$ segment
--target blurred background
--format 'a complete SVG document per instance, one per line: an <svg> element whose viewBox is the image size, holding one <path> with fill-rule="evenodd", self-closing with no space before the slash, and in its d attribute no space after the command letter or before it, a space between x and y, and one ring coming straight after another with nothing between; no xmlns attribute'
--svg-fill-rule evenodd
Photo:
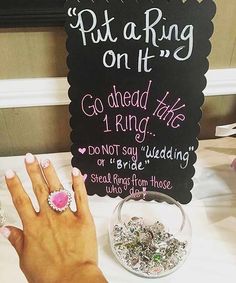
<svg viewBox="0 0 236 283"><path fill-rule="evenodd" d="M0 28L0 80L13 79L67 77L67 71L66 60L67 54L65 46L66 42L66 35L63 27L51 27L47 28ZM70 133L68 105L59 105L26 107L2 108L0 100L0 156L17 155L24 154L29 151L35 153L44 153L66 151L70 151ZM212 44L212 52L209 58L210 65L210 69L221 69L236 68L236 0L216 0L217 8L217 14L214 19L215 32L211 40ZM203 116L201 122L201 126L200 139L204 139L215 138L215 126L236 122L236 93L228 95L214 95L206 96L203 108Z"/></svg>

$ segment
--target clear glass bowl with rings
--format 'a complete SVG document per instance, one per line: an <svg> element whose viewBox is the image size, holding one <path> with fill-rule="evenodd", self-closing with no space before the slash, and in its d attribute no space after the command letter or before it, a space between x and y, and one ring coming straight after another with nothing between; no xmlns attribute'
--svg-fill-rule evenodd
<svg viewBox="0 0 236 283"><path fill-rule="evenodd" d="M190 222L181 204L170 197L164 194L152 191L144 191L130 195L121 201L116 207L113 213L109 226L109 235L111 247L114 254L118 261L129 271L139 276L149 278L156 278L168 275L176 270L183 264L190 252L192 232Z"/></svg>

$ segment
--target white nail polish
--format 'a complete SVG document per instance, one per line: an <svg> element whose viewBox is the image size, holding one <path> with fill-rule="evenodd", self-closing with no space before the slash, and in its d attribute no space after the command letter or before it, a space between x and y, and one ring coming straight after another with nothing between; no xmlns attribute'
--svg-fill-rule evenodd
<svg viewBox="0 0 236 283"><path fill-rule="evenodd" d="M0 234L5 238L9 238L11 232L10 231L7 227L1 227L0 230Z"/></svg>
<svg viewBox="0 0 236 283"><path fill-rule="evenodd" d="M15 172L12 170L7 170L5 173L5 177L8 179L13 179L11 178L15 177Z"/></svg>
<svg viewBox="0 0 236 283"><path fill-rule="evenodd" d="M31 153L27 153L25 157L26 162L29 164L30 164L34 163L35 159L35 158Z"/></svg>
<svg viewBox="0 0 236 283"><path fill-rule="evenodd" d="M75 166L72 170L72 175L76 177L81 175L81 171L77 168Z"/></svg>
<svg viewBox="0 0 236 283"><path fill-rule="evenodd" d="M50 160L48 159L41 161L41 164L42 168L47 169L45 168L49 167L50 163Z"/></svg>

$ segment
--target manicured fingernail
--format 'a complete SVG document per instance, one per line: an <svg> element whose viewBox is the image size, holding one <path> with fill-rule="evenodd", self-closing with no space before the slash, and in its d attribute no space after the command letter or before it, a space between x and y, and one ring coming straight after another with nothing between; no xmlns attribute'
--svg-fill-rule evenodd
<svg viewBox="0 0 236 283"><path fill-rule="evenodd" d="M46 159L42 161L41 162L42 169L43 167L44 169L48 167L49 167L50 163L50 160L48 159Z"/></svg>
<svg viewBox="0 0 236 283"><path fill-rule="evenodd" d="M10 231L7 227L1 227L0 230L0 234L5 238L9 238L11 232Z"/></svg>
<svg viewBox="0 0 236 283"><path fill-rule="evenodd" d="M35 159L35 158L31 153L27 153L25 157L26 162L29 164L30 164L34 163Z"/></svg>
<svg viewBox="0 0 236 283"><path fill-rule="evenodd" d="M8 179L12 179L15 175L15 172L12 170L7 170L5 173L5 177Z"/></svg>
<svg viewBox="0 0 236 283"><path fill-rule="evenodd" d="M76 177L81 175L81 171L77 168L75 166L72 170L72 175Z"/></svg>
<svg viewBox="0 0 236 283"><path fill-rule="evenodd" d="M236 159L234 159L231 165L231 166L236 172Z"/></svg>

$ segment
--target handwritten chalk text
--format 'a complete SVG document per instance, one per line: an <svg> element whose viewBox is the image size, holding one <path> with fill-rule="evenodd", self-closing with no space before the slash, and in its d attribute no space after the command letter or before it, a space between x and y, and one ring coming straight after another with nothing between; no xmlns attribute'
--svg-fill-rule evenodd
<svg viewBox="0 0 236 283"><path fill-rule="evenodd" d="M147 104L150 92L150 88L152 83L151 79L148 84L147 89L142 94L140 90L137 90L132 93L131 92L127 90L123 93L122 94L119 90L118 92L117 89L116 85L113 86L113 90L108 97L108 105L112 108L116 108L133 107L140 108L144 110L148 109L147 108Z"/></svg>
<svg viewBox="0 0 236 283"><path fill-rule="evenodd" d="M179 109L180 110L183 108L185 108L185 104L181 104L181 99L179 98L172 104L174 105L168 105L166 101L167 97L169 96L169 92L167 92L163 98L162 100L157 99L158 104L154 112L153 111L153 115L161 120L165 121L167 126L171 126L173 128L179 128L180 126L179 122L180 123L184 121L186 117L185 116L183 113L179 113Z"/></svg>
<svg viewBox="0 0 236 283"><path fill-rule="evenodd" d="M183 151L173 147L172 146L168 148L169 147L165 146L161 148L159 148L155 146L152 147L148 145L142 147L141 150L145 152L145 155L147 159L158 159L171 160L175 160L180 162L180 167L181 169L185 169L188 166L191 152L194 151L194 147L193 146L189 148L189 151Z"/></svg>
<svg viewBox="0 0 236 283"><path fill-rule="evenodd" d="M163 14L162 10L158 8L152 8L145 11L144 15L145 21L145 25L143 28L143 34L138 34L137 31L138 28L135 22L127 22L123 28L123 36L125 40L133 40L138 41L144 39L147 44L150 44L155 47L159 47L160 42L165 41L170 41L181 42L181 44L186 43L177 48L174 53L174 57L176 60L183 61L189 59L193 53L194 26L189 24L181 27L176 23L171 24L165 24L167 18ZM117 36L113 36L112 31L112 26L116 21L115 17L109 17L108 10L104 10L104 21L99 27L96 13L90 9L85 9L74 15L68 13L71 17L74 16L77 18L75 24L71 23L70 26L73 29L78 29L80 32L82 37L83 45L86 46L89 41L95 44L108 41L113 42L117 42L118 38ZM181 56L183 50L187 50L186 55L185 56Z"/></svg>

